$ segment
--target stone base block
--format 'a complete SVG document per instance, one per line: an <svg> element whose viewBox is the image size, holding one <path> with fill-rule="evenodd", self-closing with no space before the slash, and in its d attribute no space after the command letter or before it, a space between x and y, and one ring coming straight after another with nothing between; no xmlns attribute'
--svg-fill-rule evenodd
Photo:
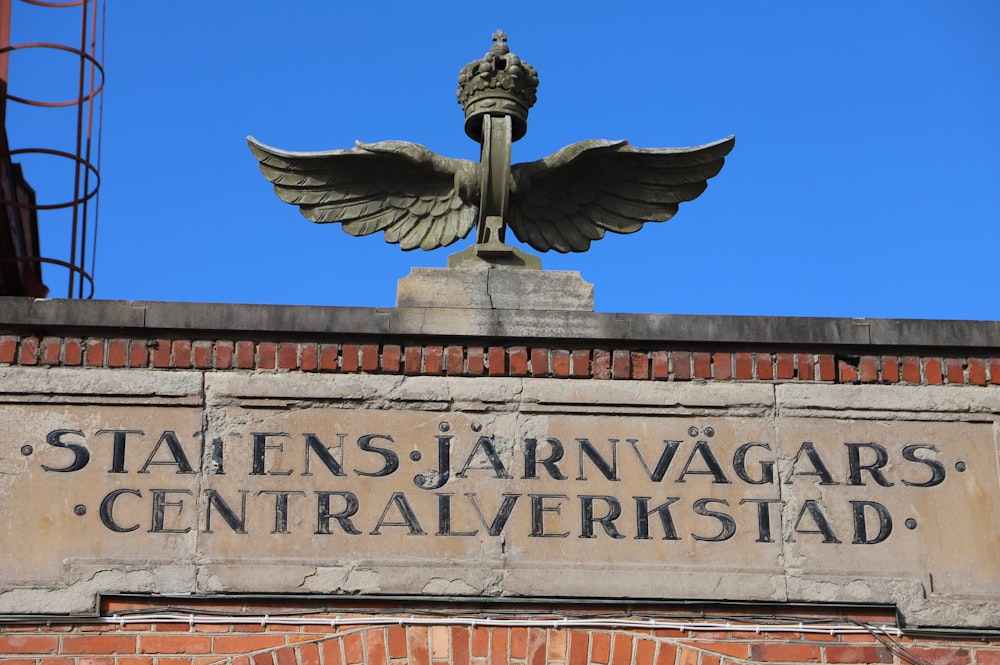
<svg viewBox="0 0 1000 665"><path fill-rule="evenodd" d="M410 275L400 280L397 292L397 308L437 308L590 311L594 311L594 295L593 284L586 282L576 271L547 271L498 269L413 268Z"/></svg>

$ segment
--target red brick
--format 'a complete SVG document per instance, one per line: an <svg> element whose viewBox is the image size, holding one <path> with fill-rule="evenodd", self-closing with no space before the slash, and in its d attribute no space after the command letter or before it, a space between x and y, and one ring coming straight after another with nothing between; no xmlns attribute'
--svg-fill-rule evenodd
<svg viewBox="0 0 1000 665"><path fill-rule="evenodd" d="M35 365L38 361L38 349L39 343L37 338L33 336L29 336L21 339L18 361L20 365Z"/></svg>
<svg viewBox="0 0 1000 665"><path fill-rule="evenodd" d="M16 356L17 344L17 337L13 335L0 335L0 363L9 364L13 362Z"/></svg>
<svg viewBox="0 0 1000 665"><path fill-rule="evenodd" d="M833 355L829 354L819 354L817 357L818 373L817 378L821 381L834 381L836 377L836 365Z"/></svg>
<svg viewBox="0 0 1000 665"><path fill-rule="evenodd" d="M428 665L430 661L429 654L429 632L427 627L423 626L413 626L408 628L408 640L409 654L407 665Z"/></svg>
<svg viewBox="0 0 1000 665"><path fill-rule="evenodd" d="M406 346L404 350L404 373L408 375L415 375L420 374L422 368L422 364L421 360L422 350L420 346Z"/></svg>
<svg viewBox="0 0 1000 665"><path fill-rule="evenodd" d="M465 627L453 626L451 630L452 662L457 663L468 663L470 656L470 637L469 628Z"/></svg>
<svg viewBox="0 0 1000 665"><path fill-rule="evenodd" d="M575 378L588 378L590 375L590 353L589 349L576 349L571 352L571 366L570 375ZM1000 373L1000 364L998 364L998 373Z"/></svg>
<svg viewBox="0 0 1000 665"><path fill-rule="evenodd" d="M61 348L61 338L55 337L46 337L41 340L41 363L48 365L55 365L60 362Z"/></svg>
<svg viewBox="0 0 1000 665"><path fill-rule="evenodd" d="M532 348L530 354L530 372L532 376L541 377L548 376L549 372L549 350L546 348Z"/></svg>
<svg viewBox="0 0 1000 665"><path fill-rule="evenodd" d="M593 378L602 380L611 378L611 355L608 351L596 348L593 352L593 365L592 374Z"/></svg>
<svg viewBox="0 0 1000 665"><path fill-rule="evenodd" d="M617 632L614 636L612 654L612 665L628 665L631 663L632 641L632 637L626 633L622 632Z"/></svg>
<svg viewBox="0 0 1000 665"><path fill-rule="evenodd" d="M340 365L340 369L345 372L357 372L360 366L360 345L356 344L344 344L342 348Z"/></svg>
<svg viewBox="0 0 1000 665"><path fill-rule="evenodd" d="M402 350L400 346L396 345L386 345L382 347L380 366L381 371L389 373L398 373L400 369L402 357Z"/></svg>
<svg viewBox="0 0 1000 665"><path fill-rule="evenodd" d="M401 626L391 626L387 628L387 638L388 654L390 658L405 658L407 655L407 640L406 629Z"/></svg>
<svg viewBox="0 0 1000 665"><path fill-rule="evenodd" d="M149 348L146 340L131 340L129 347L129 355L128 366L132 368L146 367L149 360Z"/></svg>
<svg viewBox="0 0 1000 665"><path fill-rule="evenodd" d="M868 355L860 357L859 366L859 376L862 383L873 383L878 381L878 370L877 357Z"/></svg>
<svg viewBox="0 0 1000 665"><path fill-rule="evenodd" d="M286 641L283 635L257 634L255 635L218 635L213 638L213 652L221 654L228 653L246 653L252 651L259 651L263 649L271 649L282 646Z"/></svg>
<svg viewBox="0 0 1000 665"><path fill-rule="evenodd" d="M319 359L319 369L323 372L332 372L338 370L338 346L335 344L324 344L320 346Z"/></svg>
<svg viewBox="0 0 1000 665"><path fill-rule="evenodd" d="M298 365L298 345L295 343L285 342L277 343L276 350L276 355L277 367L280 369L297 369Z"/></svg>
<svg viewBox="0 0 1000 665"><path fill-rule="evenodd" d="M1000 650L975 649L975 662L979 665L1000 665Z"/></svg>
<svg viewBox="0 0 1000 665"><path fill-rule="evenodd" d="M842 359L838 359L838 374L840 383L855 383L858 379L858 367Z"/></svg>
<svg viewBox="0 0 1000 665"><path fill-rule="evenodd" d="M213 365L213 342L206 340L199 340L194 342L192 346L194 367L200 369L210 369Z"/></svg>
<svg viewBox="0 0 1000 665"><path fill-rule="evenodd" d="M62 654L102 654L136 654L136 635L105 634L103 635L70 635L63 637L61 649Z"/></svg>
<svg viewBox="0 0 1000 665"><path fill-rule="evenodd" d="M364 344L361 348L361 369L366 372L376 372L379 368L379 347L375 344Z"/></svg>
<svg viewBox="0 0 1000 665"><path fill-rule="evenodd" d="M742 642L719 641L708 645L697 643L694 645L704 647L709 649L716 654L726 655L742 659L748 659L748 654L749 644ZM751 633L749 639L755 640L759 640L760 636ZM735 634L729 633L729 637L735 637ZM704 633L699 633L700 637Z"/></svg>
<svg viewBox="0 0 1000 665"><path fill-rule="evenodd" d="M732 357L730 353L726 352L722 352L713 354L714 378L718 380L730 380L733 376Z"/></svg>
<svg viewBox="0 0 1000 665"><path fill-rule="evenodd" d="M366 665L385 665L387 662L387 653L385 641L384 630L380 629L370 629L365 632L366 657L365 661ZM294 662L289 665L296 665Z"/></svg>
<svg viewBox="0 0 1000 665"><path fill-rule="evenodd" d="M342 650L342 640L338 638L322 640L319 645L322 656L323 665L343 665ZM232 665L236 665L236 659L234 659Z"/></svg>
<svg viewBox="0 0 1000 665"><path fill-rule="evenodd" d="M319 365L318 352L319 346L314 343L301 343L299 346L300 359L299 360L299 366L302 371L307 371L312 372L317 370Z"/></svg>
<svg viewBox="0 0 1000 665"><path fill-rule="evenodd" d="M936 665L968 665L972 662L971 655L968 649L952 647L924 648L912 646L907 646L907 656L913 656L926 662Z"/></svg>
<svg viewBox="0 0 1000 665"><path fill-rule="evenodd" d="M0 635L0 653L5 654L54 653L58 647L58 642L59 638L55 636L39 636L35 635L15 636L10 636Z"/></svg>
<svg viewBox="0 0 1000 665"><path fill-rule="evenodd" d="M923 358L923 371L926 382L929 385L937 385L942 383L942 364L940 358Z"/></svg>
<svg viewBox="0 0 1000 665"><path fill-rule="evenodd" d="M276 368L277 345L273 342L262 342L257 343L256 352L256 366L258 369L271 370Z"/></svg>
<svg viewBox="0 0 1000 665"><path fill-rule="evenodd" d="M1000 358L991 358L989 362L990 384L1000 384Z"/></svg>
<svg viewBox="0 0 1000 665"><path fill-rule="evenodd" d="M797 663L820 662L821 655L820 646L811 644L763 643L750 644L750 660L762 662L792 662Z"/></svg>
<svg viewBox="0 0 1000 665"><path fill-rule="evenodd" d="M127 364L128 341L120 338L108 340L107 361L107 367L125 367Z"/></svg>
<svg viewBox="0 0 1000 665"><path fill-rule="evenodd" d="M494 627L492 631L491 640L491 665L508 665L508 656L509 630L504 628L498 628Z"/></svg>
<svg viewBox="0 0 1000 665"><path fill-rule="evenodd" d="M644 352L631 352L631 378L638 380L645 380L649 379L649 369L650 359L648 354Z"/></svg>
<svg viewBox="0 0 1000 665"><path fill-rule="evenodd" d="M296 648L298 655L298 662L304 665L318 665L321 663L319 649L317 644L302 644Z"/></svg>
<svg viewBox="0 0 1000 665"><path fill-rule="evenodd" d="M900 365L899 358L895 356L881 356L882 380L883 383L887 383L894 384L899 382L900 372L899 373Z"/></svg>
<svg viewBox="0 0 1000 665"><path fill-rule="evenodd" d="M588 663L589 634L581 630L577 631L573 631L570 635L569 664Z"/></svg>
<svg viewBox="0 0 1000 665"><path fill-rule="evenodd" d="M674 665L676 658L677 650L677 646L674 644L663 642L658 645L658 649L656 663L658 665Z"/></svg>
<svg viewBox="0 0 1000 665"><path fill-rule="evenodd" d="M296 654L296 650L294 646L289 646L289 647L277 650L274 653L276 665L298 665ZM379 661L371 661L373 664L377 662L381 665L385 665L386 661L384 658Z"/></svg>
<svg viewBox="0 0 1000 665"><path fill-rule="evenodd" d="M608 632L602 630L593 632L591 638L592 643L591 652L591 662L598 663L604 665L610 663L611 647L611 638Z"/></svg>
<svg viewBox="0 0 1000 665"><path fill-rule="evenodd" d="M101 338L87 338L84 361L86 366L99 367L104 365L105 340Z"/></svg>
<svg viewBox="0 0 1000 665"><path fill-rule="evenodd" d="M797 370L797 376L799 380L808 381L812 381L815 377L814 356L811 354L798 354L796 358Z"/></svg>
<svg viewBox="0 0 1000 665"><path fill-rule="evenodd" d="M430 345L424 348L424 375L440 375L444 373L444 346Z"/></svg>
<svg viewBox="0 0 1000 665"><path fill-rule="evenodd" d="M784 353L778 353L776 363L777 365L776 378L780 380L790 379L794 378L794 357L792 354Z"/></svg>
<svg viewBox="0 0 1000 665"><path fill-rule="evenodd" d="M528 352L526 347L520 346L512 347L508 350L509 366L509 372L510 376L526 376L528 373Z"/></svg>
<svg viewBox="0 0 1000 665"><path fill-rule="evenodd" d="M507 354L502 346L491 346L486 359L489 365L490 372L490 376L507 376Z"/></svg>
<svg viewBox="0 0 1000 665"><path fill-rule="evenodd" d="M968 358L968 367L969 383L973 385L978 385L983 386L987 384L986 373L986 365L984 359L974 358Z"/></svg>
<svg viewBox="0 0 1000 665"><path fill-rule="evenodd" d="M161 368L170 367L170 339L157 339L153 344L153 367L157 367Z"/></svg>
<svg viewBox="0 0 1000 665"><path fill-rule="evenodd" d="M77 366L81 365L83 356L83 347L82 340L78 338L66 338L63 342L63 364L69 366ZM1 357L0 362L3 362Z"/></svg>
<svg viewBox="0 0 1000 665"><path fill-rule="evenodd" d="M953 384L965 384L964 367L964 360L960 358L949 358L945 360L946 366L946 371L948 383Z"/></svg>
<svg viewBox="0 0 1000 665"><path fill-rule="evenodd" d="M472 630L471 635L471 653L473 657L485 657L489 655L489 640L491 629L486 627L477 627Z"/></svg>
<svg viewBox="0 0 1000 665"><path fill-rule="evenodd" d="M528 630L527 659L527 665L545 665L547 653L547 630L533 627Z"/></svg>
<svg viewBox="0 0 1000 665"><path fill-rule="evenodd" d="M512 627L510 631L510 643L509 652L511 657L518 659L523 659L527 657L528 649L528 628L524 627Z"/></svg>
<svg viewBox="0 0 1000 665"><path fill-rule="evenodd" d="M661 350L650 353L650 359L652 368L651 375L654 380L664 380L669 378L669 353Z"/></svg>
<svg viewBox="0 0 1000 665"><path fill-rule="evenodd" d="M446 373L450 376L459 376L464 374L464 351L462 346L449 346L445 348L446 364Z"/></svg>
<svg viewBox="0 0 1000 665"><path fill-rule="evenodd" d="M693 354L694 358L694 377L702 379L712 379L711 354L706 352L696 352Z"/></svg>
<svg viewBox="0 0 1000 665"><path fill-rule="evenodd" d="M154 654L206 654L212 652L212 636L183 634L167 635L151 634L153 635L142 635L139 644L139 653Z"/></svg>
<svg viewBox="0 0 1000 665"><path fill-rule="evenodd" d="M691 354L688 352L675 352L671 353L673 368L673 375L675 380L689 380L691 377Z"/></svg>
<svg viewBox="0 0 1000 665"><path fill-rule="evenodd" d="M551 355L552 371L553 376L560 378L567 378L570 374L570 354L568 350L553 350Z"/></svg>
<svg viewBox="0 0 1000 665"><path fill-rule="evenodd" d="M656 642L648 639L638 639L636 645L634 661L635 665L652 665L655 656Z"/></svg>
<svg viewBox="0 0 1000 665"><path fill-rule="evenodd" d="M630 376L631 365L629 352L625 350L614 350L612 358L612 376L616 379L628 379Z"/></svg>
<svg viewBox="0 0 1000 665"><path fill-rule="evenodd" d="M892 663L892 655L887 648L879 646L825 646L826 663Z"/></svg>
<svg viewBox="0 0 1000 665"><path fill-rule="evenodd" d="M774 359L771 353L759 353L755 355L755 375L758 380L765 380L769 381L774 379Z"/></svg>
<svg viewBox="0 0 1000 665"><path fill-rule="evenodd" d="M753 357L751 353L745 352L736 352L734 355L734 363L735 367L734 372L736 380L747 380L753 378Z"/></svg>
<svg viewBox="0 0 1000 665"><path fill-rule="evenodd" d="M274 665L274 661L272 652L256 653L250 657L253 665Z"/></svg>
<svg viewBox="0 0 1000 665"><path fill-rule="evenodd" d="M485 370L485 359L483 347L470 347L466 350L467 368L469 375L475 376L479 376L483 374Z"/></svg>
<svg viewBox="0 0 1000 665"><path fill-rule="evenodd" d="M236 354L236 366L240 369L252 369L255 364L255 354L256 348L254 343L249 341L240 341L235 344Z"/></svg>
<svg viewBox="0 0 1000 665"><path fill-rule="evenodd" d="M192 366L191 351L191 342L188 340L173 340L171 344L172 363L171 366L177 368L189 368Z"/></svg>
<svg viewBox="0 0 1000 665"><path fill-rule="evenodd" d="M364 662L363 644L362 638L360 633L347 634L343 639L345 658L346 662L350 665L356 664Z"/></svg>
<svg viewBox="0 0 1000 665"><path fill-rule="evenodd" d="M551 629L545 632L548 642L547 654L549 661L554 661L558 663L566 663L568 635L567 630Z"/></svg>
<svg viewBox="0 0 1000 665"><path fill-rule="evenodd" d="M906 356L902 358L902 367L901 371L902 375L902 380L909 383L921 383L921 376L919 358L912 356Z"/></svg>

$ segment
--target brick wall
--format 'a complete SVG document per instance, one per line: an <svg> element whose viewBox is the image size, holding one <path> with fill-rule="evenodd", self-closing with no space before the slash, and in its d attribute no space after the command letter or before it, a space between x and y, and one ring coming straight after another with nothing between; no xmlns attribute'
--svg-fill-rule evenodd
<svg viewBox="0 0 1000 665"><path fill-rule="evenodd" d="M0 663L7 665L404 665L710 665L762 663L933 663L937 665L1000 665L1000 637L939 635L884 635L878 628L894 623L891 610L842 610L811 608L804 615L758 608L765 616L754 629L742 628L738 619L728 628L713 629L583 627L456 625L449 617L494 617L545 620L553 617L663 619L656 611L635 612L635 608L571 606L552 614L535 607L506 607L499 612L470 611L424 603L419 607L382 603L362 613L312 607L272 601L233 601L170 605L173 612L211 618L219 623L163 623L138 615L142 622L122 625L89 622L8 624L0 626ZM160 600L104 600L103 616L126 616L164 611ZM825 632L796 631L796 620L813 627L822 624L869 626L873 632L842 633L837 627ZM671 622L707 622L703 609L688 608L686 617L670 613ZM351 619L370 620L374 616L392 625L336 625ZM325 625L290 625L296 619L331 622ZM759 627L772 621L775 630ZM722 622L721 615L710 621Z"/></svg>
<svg viewBox="0 0 1000 665"><path fill-rule="evenodd" d="M812 351L806 348L794 351L644 348L616 348L609 346L563 347L516 344L485 346L474 343L377 343L355 340L315 342L271 340L233 340L227 339L72 337L0 334L0 365L218 370L263 370L352 373L379 373L436 376L494 376L677 381L700 380L745 381L812 381L847 384L976 385L1000 385L1000 356L928 353L850 354Z"/></svg>

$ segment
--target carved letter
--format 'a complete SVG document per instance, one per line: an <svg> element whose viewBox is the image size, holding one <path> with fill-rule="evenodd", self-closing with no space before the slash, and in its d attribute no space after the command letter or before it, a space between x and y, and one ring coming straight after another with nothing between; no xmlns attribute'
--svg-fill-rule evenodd
<svg viewBox="0 0 1000 665"><path fill-rule="evenodd" d="M96 434L112 433L114 435L113 440L113 446L112 465L108 473L117 473L122 474L127 472L124 466L125 464L126 438L128 434L135 434L144 435L144 432L139 430L115 430L104 429L96 431Z"/></svg>
<svg viewBox="0 0 1000 665"><path fill-rule="evenodd" d="M381 535L380 530L383 526L406 526L409 530L407 535L427 535L422 529L404 493L400 492L395 492L387 503L375 527L370 533L370 535ZM397 508L403 521L393 522L386 521L386 517L393 505Z"/></svg>
<svg viewBox="0 0 1000 665"><path fill-rule="evenodd" d="M122 527L118 525L113 516L114 505L120 495L125 494L129 494L137 496L141 498L141 494L138 490L130 489L118 489L107 494L101 503L99 513L101 521L108 529L115 532L124 533L133 531L139 528L138 523L130 527Z"/></svg>
<svg viewBox="0 0 1000 665"><path fill-rule="evenodd" d="M678 501L680 497L668 497L666 501L653 509L648 509L648 503L651 497L633 497L636 503L637 515L637 532L636 539L652 539L649 535L649 516L656 512L659 516L664 532L663 540L679 540L670 509L670 505Z"/></svg>
<svg viewBox="0 0 1000 665"><path fill-rule="evenodd" d="M46 437L46 441L49 445L61 448L65 448L72 451L74 455L73 461L65 467L50 467L46 465L42 465L43 470L50 472L71 472L79 470L85 467L89 461L90 457L89 450L81 444L62 442L62 436L68 434L72 434L83 437L84 433L79 430L55 430L48 433Z"/></svg>
<svg viewBox="0 0 1000 665"><path fill-rule="evenodd" d="M150 466L159 465L170 466L174 465L178 467L176 473L179 474L193 474L194 472L182 447L174 431L164 431L143 465L138 472L141 474L149 473L148 468ZM165 442L172 457L172 460L160 461L154 461L157 452Z"/></svg>

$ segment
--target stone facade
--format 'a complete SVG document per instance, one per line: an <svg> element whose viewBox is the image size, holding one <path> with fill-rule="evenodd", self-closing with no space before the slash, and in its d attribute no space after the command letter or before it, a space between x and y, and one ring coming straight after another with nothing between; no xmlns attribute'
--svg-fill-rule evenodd
<svg viewBox="0 0 1000 665"><path fill-rule="evenodd" d="M1000 627L1000 544L991 528L1000 509L997 449L1000 402L1000 323L972 322L667 316L452 307L344 308L52 301L0 298L0 416L5 570L0 574L1 650L26 663L110 658L125 663L479 662L484 663L1000 662L990 632Z"/></svg>

